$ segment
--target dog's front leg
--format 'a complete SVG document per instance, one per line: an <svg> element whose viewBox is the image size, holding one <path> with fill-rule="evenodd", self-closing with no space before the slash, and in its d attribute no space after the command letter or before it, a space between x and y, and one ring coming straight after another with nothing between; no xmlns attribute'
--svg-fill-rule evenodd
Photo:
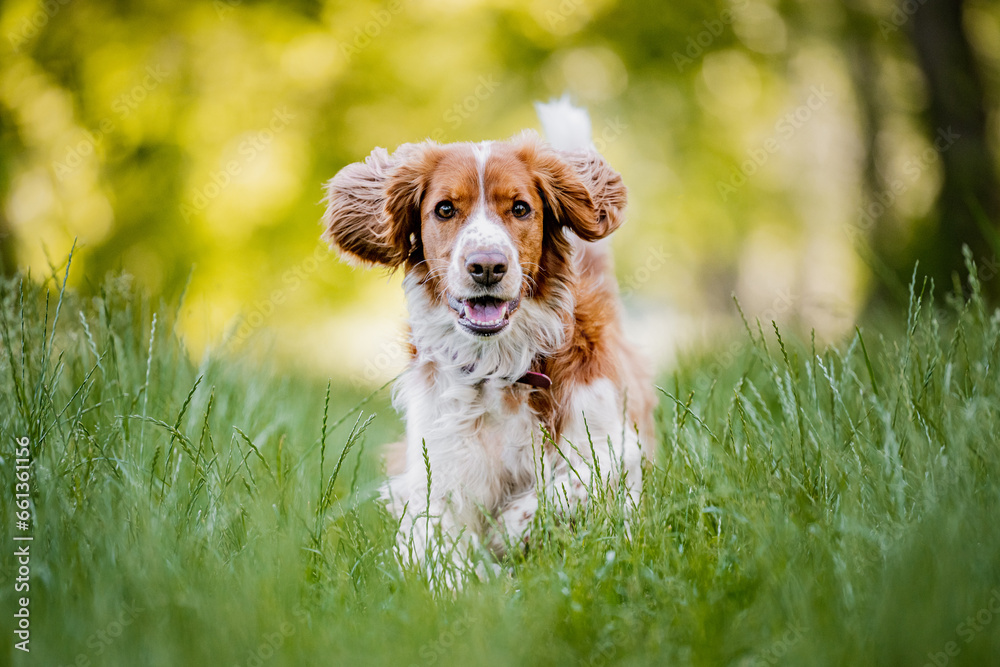
<svg viewBox="0 0 1000 667"><path fill-rule="evenodd" d="M429 581L440 581L450 588L460 588L462 580L466 577L470 568L469 552L476 547L476 538L456 518L452 494L430 495L421 484L412 484L405 474L389 479L381 494L389 511L399 522L396 540L396 557L404 568L423 568Z"/></svg>
<svg viewBox="0 0 1000 667"><path fill-rule="evenodd" d="M522 548L528 543L531 524L538 509L539 500L536 490L533 488L511 499L504 507L496 518L496 526L489 532L488 541L488 546L495 555L501 557L508 552Z"/></svg>
<svg viewBox="0 0 1000 667"><path fill-rule="evenodd" d="M563 432L556 442L548 441L540 459L535 462L536 487L509 500L496 518L499 529L491 533L490 546L495 552L502 553L506 548L528 543L530 527L539 508L539 497L543 498L547 507L557 515L568 515L595 496L600 499L620 496L627 510L638 503L641 487L641 449L636 428L625 421L622 399L609 380L599 380L581 387L569 397L570 411Z"/></svg>
<svg viewBox="0 0 1000 667"><path fill-rule="evenodd" d="M600 379L576 389L570 400L572 408L558 445L550 445L551 474L547 493L557 506L567 504L571 506L585 500L600 487L604 490L621 489L633 504L638 502L641 486L641 470L642 452L636 425L627 421L625 400L610 380Z"/></svg>
<svg viewBox="0 0 1000 667"><path fill-rule="evenodd" d="M578 505L585 504L592 495L623 494L633 506L638 502L641 489L641 451L636 432L617 425L611 433L605 430L590 430L589 434L582 428L575 439L569 433L547 457L550 472L544 479L544 495L558 512L570 512Z"/></svg>

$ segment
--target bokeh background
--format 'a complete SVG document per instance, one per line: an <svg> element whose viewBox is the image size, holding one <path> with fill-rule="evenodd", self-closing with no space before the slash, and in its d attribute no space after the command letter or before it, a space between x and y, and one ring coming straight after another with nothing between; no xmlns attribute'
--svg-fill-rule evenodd
<svg viewBox="0 0 1000 667"><path fill-rule="evenodd" d="M400 277L346 267L319 242L321 184L346 164L363 158L373 148L417 140L460 141L507 137L537 124L532 103L567 93L591 110L596 143L630 187L630 221L614 238L617 269L636 333L662 369L677 350L724 332L735 319L734 293L747 314L834 340L868 313L893 306L904 296L915 262L941 286L961 269L961 245L969 244L987 291L997 294L1000 127L1000 4L983 0L849 0L620 1L610 0L396 0L369 2L7 0L0 7L0 249L5 274L27 269L38 278L63 265L76 239L71 284L95 291L108 273L127 271L166 307L181 302L178 328L194 357L219 349L274 358L367 386L392 376L403 365Z"/></svg>

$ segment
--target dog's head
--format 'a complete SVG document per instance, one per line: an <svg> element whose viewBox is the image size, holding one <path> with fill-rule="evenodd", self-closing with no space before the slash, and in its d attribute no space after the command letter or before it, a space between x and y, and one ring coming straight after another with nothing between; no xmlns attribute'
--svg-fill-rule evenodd
<svg viewBox="0 0 1000 667"><path fill-rule="evenodd" d="M401 145L392 155L378 147L365 161L346 166L327 185L324 237L349 258L367 265L402 266L430 291L435 302L449 306L457 329L478 339L502 334L525 300L540 299L570 272L571 244L563 230L568 229L586 242L607 236L623 222L627 194L620 176L594 151L564 152L552 149L531 132L508 141L441 145L431 142Z"/></svg>

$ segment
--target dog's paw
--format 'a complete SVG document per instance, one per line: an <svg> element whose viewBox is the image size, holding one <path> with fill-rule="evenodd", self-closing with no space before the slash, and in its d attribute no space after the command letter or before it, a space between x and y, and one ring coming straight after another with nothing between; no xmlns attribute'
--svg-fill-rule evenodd
<svg viewBox="0 0 1000 667"><path fill-rule="evenodd" d="M528 544L530 537L530 528L538 509L538 499L536 493L532 492L513 499L508 504L499 514L496 521L499 534L495 534L491 542L491 546L496 553L504 553L508 547L512 549L523 548Z"/></svg>

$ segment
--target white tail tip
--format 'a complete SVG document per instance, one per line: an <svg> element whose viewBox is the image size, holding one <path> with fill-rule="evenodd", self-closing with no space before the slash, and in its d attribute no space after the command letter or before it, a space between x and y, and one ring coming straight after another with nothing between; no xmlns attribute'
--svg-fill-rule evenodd
<svg viewBox="0 0 1000 667"><path fill-rule="evenodd" d="M571 103L568 94L563 97L546 103L536 102L535 107L547 140L557 150L575 151L589 150L592 146L591 135L592 130L589 115L585 109L575 106Z"/></svg>

